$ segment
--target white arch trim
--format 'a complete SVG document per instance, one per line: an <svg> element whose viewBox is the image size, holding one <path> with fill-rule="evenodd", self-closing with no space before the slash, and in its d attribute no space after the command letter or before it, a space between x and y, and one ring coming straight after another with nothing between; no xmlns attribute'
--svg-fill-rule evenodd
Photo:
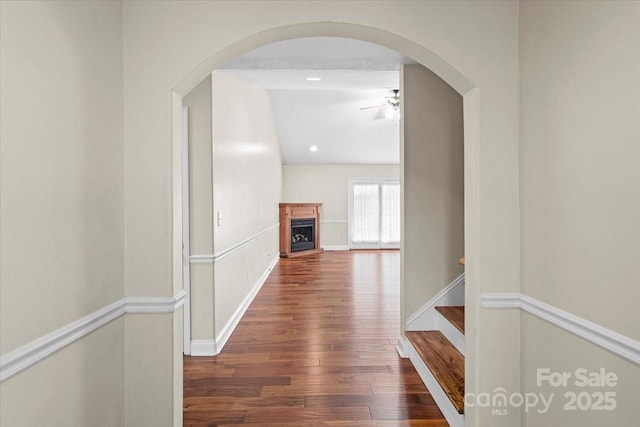
<svg viewBox="0 0 640 427"><path fill-rule="evenodd" d="M430 69L460 93L464 95L475 87L471 81L447 62L427 48L410 40L389 32L372 27L355 24L332 22L313 22L279 27L261 32L239 41L211 55L191 71L175 86L174 91L178 96L184 96L190 91L213 70L242 54L268 44L285 40L308 37L339 37L350 38L378 44L397 51L411 58Z"/></svg>
<svg viewBox="0 0 640 427"><path fill-rule="evenodd" d="M466 259L465 274L467 282L465 300L470 304L479 299L478 284L479 272L477 263L479 248L479 189L480 95L479 90L473 82L441 57L426 47L396 34L373 27L358 24L335 22L309 22L273 28L247 37L213 53L196 66L175 85L172 91L172 164L173 186L173 292L180 292L183 288L182 268L183 264L182 243L182 136L183 129L182 116L182 98L215 69L243 53L274 42L306 37L345 37L373 43L398 51L430 69L464 97L464 165L465 217L465 255ZM472 392L478 381L478 360L472 356L476 353L477 335L473 329L466 336L468 358L466 362L466 388ZM183 343L183 329L174 327L174 344ZM401 318L404 319L404 287L401 283ZM174 410L181 411L182 402L174 402ZM182 375L175 375L180 382L182 388ZM470 323L474 324L476 320L469 318ZM472 309L475 318L478 311ZM466 416L472 416L473 408Z"/></svg>

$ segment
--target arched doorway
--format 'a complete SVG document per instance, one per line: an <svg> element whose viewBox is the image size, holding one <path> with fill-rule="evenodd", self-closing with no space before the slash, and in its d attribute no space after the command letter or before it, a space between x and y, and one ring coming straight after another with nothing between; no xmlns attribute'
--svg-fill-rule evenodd
<svg viewBox="0 0 640 427"><path fill-rule="evenodd" d="M354 24L321 22L280 27L256 34L233 44L209 56L182 79L175 87L172 94L173 152L173 228L174 232L173 259L174 280L181 281L181 272L183 265L182 244L182 168L183 162L182 139L183 130L182 113L182 97L187 93L210 72L226 62L241 54L269 43L296 38L325 36L349 38L375 43L397 51L409 56L435 73L464 97L465 150L465 254L469 260L476 259L477 226L478 202L476 186L478 173L476 156L478 143L479 95L472 82L442 59L425 47L391 33L374 28ZM472 286L476 282L473 261L467 265L468 284L472 285L467 287L468 301L475 301L476 289ZM401 319L405 319L404 306L404 284L401 282ZM174 331L174 342L182 342L182 330L177 327ZM471 344L475 341L473 329L467 337ZM176 409L182 402L173 402ZM470 374L475 370L470 363ZM178 284L174 282L174 287L181 288Z"/></svg>

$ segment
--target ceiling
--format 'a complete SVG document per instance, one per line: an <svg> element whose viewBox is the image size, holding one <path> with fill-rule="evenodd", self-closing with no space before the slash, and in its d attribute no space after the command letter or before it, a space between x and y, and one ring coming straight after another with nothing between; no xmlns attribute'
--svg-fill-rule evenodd
<svg viewBox="0 0 640 427"><path fill-rule="evenodd" d="M398 71L401 64L416 62L398 52L376 44L353 39L333 37L309 37L282 41L263 46L246 53L225 64L221 69L273 69L306 70L358 70L381 71Z"/></svg>
<svg viewBox="0 0 640 427"><path fill-rule="evenodd" d="M416 63L409 58L395 51L370 43L349 39L329 37L314 37L277 42L249 52L226 64L219 72L225 72L269 90L275 122L279 137L284 164L399 164L399 132L397 115L391 120L384 119L385 107L361 110L361 108L376 105L386 105L387 97L393 95L392 89L399 88L399 70L402 64ZM320 81L308 81L307 77L317 77ZM318 147L316 152L309 151L311 146Z"/></svg>

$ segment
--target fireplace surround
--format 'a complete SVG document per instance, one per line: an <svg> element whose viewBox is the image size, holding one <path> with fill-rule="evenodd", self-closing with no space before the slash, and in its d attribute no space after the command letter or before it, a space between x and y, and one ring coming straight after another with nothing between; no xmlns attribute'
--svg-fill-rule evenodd
<svg viewBox="0 0 640 427"><path fill-rule="evenodd" d="M321 252L319 237L320 214L319 212L321 203L280 203L279 207L280 233L280 257L290 257Z"/></svg>

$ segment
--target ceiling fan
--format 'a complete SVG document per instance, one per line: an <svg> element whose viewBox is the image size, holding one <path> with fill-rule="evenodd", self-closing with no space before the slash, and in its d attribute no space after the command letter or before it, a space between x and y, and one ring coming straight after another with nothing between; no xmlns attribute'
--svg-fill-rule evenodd
<svg viewBox="0 0 640 427"><path fill-rule="evenodd" d="M399 95L399 89L393 89L393 96L386 97L386 103L360 108L360 110L365 110L374 108L387 107L387 109L385 112L384 117L388 119L393 119L395 113L399 111L400 98Z"/></svg>

